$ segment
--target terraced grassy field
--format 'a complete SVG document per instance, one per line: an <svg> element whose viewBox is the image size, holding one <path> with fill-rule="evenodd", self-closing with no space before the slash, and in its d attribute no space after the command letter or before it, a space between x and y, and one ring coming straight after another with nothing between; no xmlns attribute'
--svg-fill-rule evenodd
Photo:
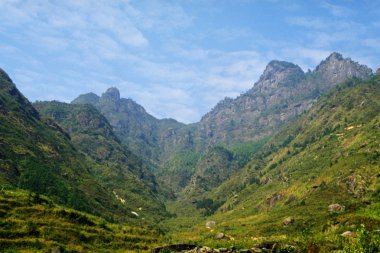
<svg viewBox="0 0 380 253"><path fill-rule="evenodd" d="M0 193L0 252L145 252L154 247L160 244L162 237L157 231L147 227L132 227L125 225L108 223L104 219L71 209L57 205L48 198L44 196L20 190L6 190L2 189Z"/></svg>

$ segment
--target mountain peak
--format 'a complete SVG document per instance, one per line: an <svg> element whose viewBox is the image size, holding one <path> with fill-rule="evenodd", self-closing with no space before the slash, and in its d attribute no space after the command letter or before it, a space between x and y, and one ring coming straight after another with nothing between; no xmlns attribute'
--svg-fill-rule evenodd
<svg viewBox="0 0 380 253"><path fill-rule="evenodd" d="M84 94L83 94L79 96L70 103L74 104L90 104L94 105L98 102L99 98L99 96L91 92L90 93Z"/></svg>
<svg viewBox="0 0 380 253"><path fill-rule="evenodd" d="M326 61L336 60L340 61L344 60L343 56L341 56L343 55L337 52L334 52L330 54L326 59Z"/></svg>
<svg viewBox="0 0 380 253"><path fill-rule="evenodd" d="M294 83L295 81L303 78L304 74L303 70L297 65L289 62L283 61L273 60L268 63L265 69L259 80L255 85L262 87L270 87L274 88L280 85L285 85L290 82Z"/></svg>
<svg viewBox="0 0 380 253"><path fill-rule="evenodd" d="M107 89L105 93L102 94L102 97L107 97L113 100L113 101L117 101L120 100L120 94L119 90L115 87L111 87Z"/></svg>
<svg viewBox="0 0 380 253"><path fill-rule="evenodd" d="M330 55L323 61L319 64L315 70L315 72L319 73L322 77L331 83L338 83L343 81L347 79L347 78L356 77L361 79L365 79L369 78L372 74L372 70L365 65L361 65L357 62L355 62L349 58L345 58L339 53L334 52Z"/></svg>
<svg viewBox="0 0 380 253"><path fill-rule="evenodd" d="M3 78L9 82L12 82L11 78L10 78L6 72L2 69L0 67L0 78Z"/></svg>
<svg viewBox="0 0 380 253"><path fill-rule="evenodd" d="M299 66L289 62L283 61L273 60L268 63L260 79L261 80L265 80L270 79L283 73L295 73L299 74L304 72L302 70Z"/></svg>

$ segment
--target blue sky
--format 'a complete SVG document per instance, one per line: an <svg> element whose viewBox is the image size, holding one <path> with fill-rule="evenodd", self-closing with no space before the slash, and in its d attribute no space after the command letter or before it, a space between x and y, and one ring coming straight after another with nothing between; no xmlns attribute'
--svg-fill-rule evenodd
<svg viewBox="0 0 380 253"><path fill-rule="evenodd" d="M380 1L366 0L319 1L253 0L180 0L174 1L134 0L0 0L0 66L9 74L23 94L32 101L39 100L56 100L69 102L80 94L93 92L99 95L111 86L118 87L122 97L129 97L145 107L148 112L159 118L170 117L188 123L197 121L224 97L235 97L252 87L270 60L275 59L293 62L305 69L312 69L332 52L336 51L374 69L380 66Z"/></svg>

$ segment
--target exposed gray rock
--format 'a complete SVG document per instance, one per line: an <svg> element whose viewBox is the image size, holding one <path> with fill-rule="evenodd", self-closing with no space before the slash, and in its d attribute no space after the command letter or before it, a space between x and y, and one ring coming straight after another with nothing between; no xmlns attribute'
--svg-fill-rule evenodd
<svg viewBox="0 0 380 253"><path fill-rule="evenodd" d="M257 245L253 246L251 249L252 252L277 252L278 246L279 245L275 242L264 242L264 243Z"/></svg>
<svg viewBox="0 0 380 253"><path fill-rule="evenodd" d="M172 244L170 245L160 246L155 248L151 250L151 253L168 252L176 252L193 250L197 248L197 246L192 244ZM211 252L213 251L208 251Z"/></svg>
<svg viewBox="0 0 380 253"><path fill-rule="evenodd" d="M120 140L134 152L161 166L157 174L168 186L177 192L189 185L194 174L194 167L186 167L169 163L162 167L164 161L169 161L179 153L186 151L202 153L214 144L234 144L240 142L256 140L274 133L280 127L310 108L314 100L338 84L352 77L366 79L370 77L372 73L371 69L339 54L334 52L317 66L315 70L306 73L298 66L292 63L274 60L269 63L260 78L249 91L234 99L227 98L220 102L197 123L189 125L182 124L170 119L160 120L147 113L144 108L130 99L120 98L120 94L116 88L110 88L100 97L92 95L76 99L72 102L78 103L86 101L95 105L106 117L114 129Z"/></svg>
<svg viewBox="0 0 380 253"><path fill-rule="evenodd" d="M363 196L365 194L366 190L366 182L361 175L351 175L353 176L349 176L345 181L347 186L348 193L352 194L354 197L359 198Z"/></svg>
<svg viewBox="0 0 380 253"><path fill-rule="evenodd" d="M351 231L346 231L342 233L341 236L344 237L352 237L352 238L356 237L356 233Z"/></svg>
<svg viewBox="0 0 380 253"><path fill-rule="evenodd" d="M266 199L266 203L269 207L270 208L274 207L279 200L280 202L283 198L283 194L281 193L274 193L273 195Z"/></svg>
<svg viewBox="0 0 380 253"><path fill-rule="evenodd" d="M363 79L367 79L372 75L372 70L365 66L357 63L348 58L343 58L339 53L333 53L325 60L312 72L304 73L300 67L292 63L280 61L271 61L267 66L264 72L259 79L250 90L235 99L226 99L217 104L212 111L206 114L198 124L197 133L209 140L207 143L214 143L223 142L228 143L240 141L254 140L271 133L281 125L293 119L305 110L309 109L313 100L334 86L352 77L357 77Z"/></svg>
<svg viewBox="0 0 380 253"><path fill-rule="evenodd" d="M223 233L219 233L215 235L215 239L223 239L225 236L225 234Z"/></svg>
<svg viewBox="0 0 380 253"><path fill-rule="evenodd" d="M211 227L216 226L216 222L214 221L209 221L207 222L206 223L206 227Z"/></svg>
<svg viewBox="0 0 380 253"><path fill-rule="evenodd" d="M196 253L212 253L216 252L215 250L210 247L204 246L199 248L196 250Z"/></svg>
<svg viewBox="0 0 380 253"><path fill-rule="evenodd" d="M328 206L328 210L331 212L343 212L345 210L345 206L335 203L336 204L332 204Z"/></svg>
<svg viewBox="0 0 380 253"><path fill-rule="evenodd" d="M356 77L361 79L365 79L369 78L372 74L372 70L369 68L356 62L354 62L349 58L343 58L342 54L336 53L332 53L326 60L322 61L320 65L316 68L315 72L321 79L326 81L326 83L339 83L348 77Z"/></svg>
<svg viewBox="0 0 380 253"><path fill-rule="evenodd" d="M294 223L295 220L291 217L288 217L286 218L282 221L283 225L289 225L293 223Z"/></svg>

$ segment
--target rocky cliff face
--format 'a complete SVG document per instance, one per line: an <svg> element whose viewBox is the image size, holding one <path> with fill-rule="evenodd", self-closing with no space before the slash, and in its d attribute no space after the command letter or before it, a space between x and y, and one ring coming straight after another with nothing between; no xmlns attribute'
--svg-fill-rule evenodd
<svg viewBox="0 0 380 253"><path fill-rule="evenodd" d="M337 53L333 53L318 65L315 70L306 73L297 65L287 62L274 60L269 63L260 78L249 91L234 99L227 98L220 102L196 124L185 125L172 120L159 120L150 115L139 105L130 99L121 98L117 88L110 88L100 98L91 93L79 96L73 103L90 103L96 106L106 117L111 124L118 137L134 152L146 158L161 167L159 174L167 181L169 176L178 179L183 187L191 178L190 174L196 170L188 167L184 172L180 167L172 168L173 164L183 164L181 163L169 163L173 158L177 159L180 152L182 157L193 157L193 153L198 154L217 144L232 145L238 143L258 140L273 133L283 125L310 108L314 100L339 83L353 77L368 79L372 74L372 70ZM179 185L173 187L178 189Z"/></svg>
<svg viewBox="0 0 380 253"><path fill-rule="evenodd" d="M171 139L177 133L176 129L184 126L184 125L172 119L159 120L147 113L143 107L131 99L121 98L118 88L111 87L99 97L92 93L85 94L72 101L73 104L92 104L105 116L110 123L119 139L135 153L154 163L159 163L163 151L167 145L165 145L165 140Z"/></svg>
<svg viewBox="0 0 380 253"><path fill-rule="evenodd" d="M304 73L300 67L291 63L279 61L271 61L260 78L249 91L235 99L226 99L221 102L210 112L204 116L198 124L198 132L203 138L207 138L209 143L232 143L257 139L263 136L270 134L281 125L292 120L306 110L310 108L311 104L319 95L324 93L337 84L342 82L352 77L356 77L362 79L367 79L372 75L372 71L367 67L354 62L348 58L343 58L339 53L333 53L325 60L312 72Z"/></svg>
<svg viewBox="0 0 380 253"><path fill-rule="evenodd" d="M339 83L345 80L349 77L356 77L360 79L367 79L372 74L372 70L365 66L353 61L349 58L343 58L342 54L336 53L332 53L326 60L322 61L320 65L316 68L314 72L318 75L318 77L322 82L322 86L324 83L327 89L333 84Z"/></svg>
<svg viewBox="0 0 380 253"><path fill-rule="evenodd" d="M51 102L40 102L33 104L41 115L56 122L61 127L70 135L71 141L80 152L87 155L87 158L92 160L97 166L93 167L94 174L102 184L114 195L127 207L134 211L140 208L150 212L144 214L151 217L157 214L166 215L164 205L157 200L161 192L152 173L144 162L122 145L115 135L110 124L102 114L92 105L69 104L53 101ZM114 89L114 93L109 94L111 99L114 100L118 98L118 91Z"/></svg>

